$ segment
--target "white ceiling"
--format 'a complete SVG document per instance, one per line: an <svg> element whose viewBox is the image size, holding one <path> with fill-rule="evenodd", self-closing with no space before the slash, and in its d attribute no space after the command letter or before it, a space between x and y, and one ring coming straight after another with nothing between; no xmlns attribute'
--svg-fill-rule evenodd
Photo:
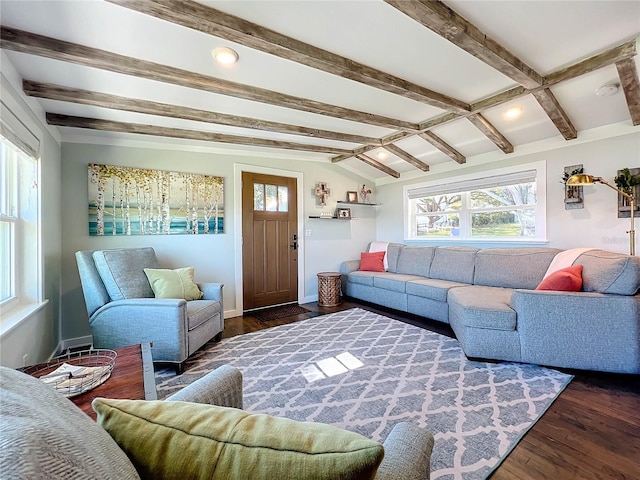
<svg viewBox="0 0 640 480"><path fill-rule="evenodd" d="M221 39L103 1L86 0L0 1L1 25L58 39L320 102L415 123L423 122L447 112L438 108ZM517 86L517 83L381 0L338 1L206 1L201 3L467 103L473 103ZM448 0L443 2L543 76L640 36L640 1L470 1ZM23 79L289 124L378 138L388 136L397 130L217 94L8 50L5 54ZM632 122L622 90L610 97L595 97L594 92L602 84L620 81L614 64L551 87L553 93L578 132L619 122ZM37 98L45 112L270 139L351 150L361 144L157 116ZM515 147L561 135L532 95L526 95L481 112ZM457 119L430 130L467 157L500 150L466 119ZM454 161L421 138L414 136L396 142L397 146L431 166ZM330 161L331 154L221 144L216 146L235 152L250 151ZM226 45L238 51L241 60L229 68L213 63L211 50ZM79 135L150 139L142 135L91 131L59 126L63 139ZM389 176L355 158L338 163L375 181ZM377 160L405 175L419 170L391 154L384 160ZM525 111L517 121L504 120L503 113L515 104ZM377 159L377 149L366 154ZM175 140L181 144L203 142Z"/></svg>

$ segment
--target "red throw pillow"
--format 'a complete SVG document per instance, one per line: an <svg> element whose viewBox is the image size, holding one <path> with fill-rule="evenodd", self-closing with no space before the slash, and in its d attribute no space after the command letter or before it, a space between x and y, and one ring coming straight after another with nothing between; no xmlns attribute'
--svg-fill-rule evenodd
<svg viewBox="0 0 640 480"><path fill-rule="evenodd" d="M383 260L386 252L382 251L380 252L361 252L360 266L359 270L362 271L385 272L384 267Z"/></svg>
<svg viewBox="0 0 640 480"><path fill-rule="evenodd" d="M580 291L582 288L582 275L583 265L576 265L556 271L541 281L535 290L575 291Z"/></svg>

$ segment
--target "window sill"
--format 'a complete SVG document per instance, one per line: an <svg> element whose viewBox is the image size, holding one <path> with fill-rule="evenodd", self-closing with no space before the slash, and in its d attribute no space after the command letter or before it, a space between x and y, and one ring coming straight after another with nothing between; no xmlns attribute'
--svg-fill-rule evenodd
<svg viewBox="0 0 640 480"><path fill-rule="evenodd" d="M543 246L548 245L549 240L545 239L505 239L475 238L443 237L439 238L429 237L419 238L404 239L404 244L428 244L443 245L452 244L467 245L471 246L476 245L496 245L504 247L515 246L519 247L528 246Z"/></svg>
<svg viewBox="0 0 640 480"><path fill-rule="evenodd" d="M33 315L43 309L48 302L48 300L37 303L30 303L20 304L13 306L6 312L2 312L2 318L0 322L0 337L4 336Z"/></svg>

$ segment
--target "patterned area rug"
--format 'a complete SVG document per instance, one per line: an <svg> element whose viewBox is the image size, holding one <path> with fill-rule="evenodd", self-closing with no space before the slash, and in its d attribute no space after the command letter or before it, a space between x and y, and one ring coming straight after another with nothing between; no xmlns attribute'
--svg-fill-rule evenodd
<svg viewBox="0 0 640 480"><path fill-rule="evenodd" d="M293 304L289 305L285 305L262 309L250 312L247 314L253 316L260 322L264 322L296 315L309 313L311 311L297 304Z"/></svg>
<svg viewBox="0 0 640 480"><path fill-rule="evenodd" d="M397 422L407 421L428 429L434 434L435 444L431 466L431 479L484 479L497 467L564 389L572 377L554 370L528 364L472 362L466 359L456 340L364 310L356 308L222 340L196 353L187 361L185 372L178 377L169 369L156 372L158 395L163 398L223 364L231 364L242 370L244 377L244 405L246 410L303 420L332 424L361 434L376 441L383 441Z"/></svg>

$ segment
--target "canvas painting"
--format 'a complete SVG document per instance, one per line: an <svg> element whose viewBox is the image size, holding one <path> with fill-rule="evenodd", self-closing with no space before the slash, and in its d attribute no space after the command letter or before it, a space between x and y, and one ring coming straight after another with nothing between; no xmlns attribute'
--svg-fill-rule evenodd
<svg viewBox="0 0 640 480"><path fill-rule="evenodd" d="M89 234L93 236L122 235L218 234L224 233L224 186L222 177L217 176L99 164L88 164Z"/></svg>

